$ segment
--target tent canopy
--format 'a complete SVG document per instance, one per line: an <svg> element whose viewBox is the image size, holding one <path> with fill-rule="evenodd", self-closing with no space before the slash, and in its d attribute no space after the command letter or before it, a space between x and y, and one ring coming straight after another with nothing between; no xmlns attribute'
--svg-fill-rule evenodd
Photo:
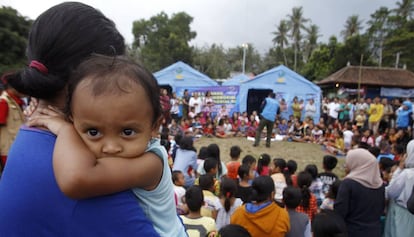
<svg viewBox="0 0 414 237"><path fill-rule="evenodd" d="M300 101L302 98L306 104L309 99L314 99L316 107L320 108L321 91L320 87L285 66L281 65L279 66L264 72L251 79L240 84L239 99L239 111L242 112L246 111L250 113L252 109L247 107L257 106L258 102L260 104L264 97L271 91L275 92L277 100L285 99L288 105L289 111L288 109L287 114L292 114L291 107L291 103L296 95ZM320 113L318 108L315 119L319 119Z"/></svg>
<svg viewBox="0 0 414 237"><path fill-rule="evenodd" d="M227 86L240 85L240 84L249 80L251 79L246 75L244 74L239 74L227 80L222 83L223 86Z"/></svg>
<svg viewBox="0 0 414 237"><path fill-rule="evenodd" d="M171 87L173 92L175 92L177 87L193 87L214 86L218 86L218 83L206 75L196 70L187 64L181 61L179 61L159 71L154 73L154 75L160 86L166 86L166 85Z"/></svg>

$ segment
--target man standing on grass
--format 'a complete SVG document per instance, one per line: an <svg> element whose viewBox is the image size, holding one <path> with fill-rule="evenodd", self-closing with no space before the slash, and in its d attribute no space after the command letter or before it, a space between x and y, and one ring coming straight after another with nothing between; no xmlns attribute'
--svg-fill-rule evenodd
<svg viewBox="0 0 414 237"><path fill-rule="evenodd" d="M255 141L253 145L254 146L258 146L260 141L262 131L265 126L267 131L266 143L266 147L270 147L272 132L276 117L279 107L279 103L275 98L275 93L271 92L268 97L264 100L261 106L262 110L261 114L260 115L260 120L259 125L256 131Z"/></svg>

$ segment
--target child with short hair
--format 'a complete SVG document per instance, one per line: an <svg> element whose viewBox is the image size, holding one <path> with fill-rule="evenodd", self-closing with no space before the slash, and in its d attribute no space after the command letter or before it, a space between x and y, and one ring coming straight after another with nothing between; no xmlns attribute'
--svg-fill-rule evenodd
<svg viewBox="0 0 414 237"><path fill-rule="evenodd" d="M323 191L323 183L318 176L318 169L316 165L312 164L308 164L305 168L304 170L310 174L311 174L312 178L312 182L309 188L309 189L315 196L317 200L318 207L319 207L325 197L325 193Z"/></svg>
<svg viewBox="0 0 414 237"><path fill-rule="evenodd" d="M265 153L264 153L260 155L257 164L257 173L261 176L268 176L270 175L270 171L269 166L271 159L269 154Z"/></svg>
<svg viewBox="0 0 414 237"><path fill-rule="evenodd" d="M46 127L57 136L53 158L53 166L57 184L65 195L75 199L86 198L118 192L127 189L131 189L142 206L148 218L153 222L155 230L162 236L185 236L185 230L176 213L174 199L174 191L170 169L168 163L168 155L158 139L153 138L158 132L162 115L159 97L159 89L156 81L152 74L143 67L124 57L110 57L99 55L93 55L88 59L80 64L68 86L69 96L67 107L69 122L63 117L61 112L54 108L42 109L40 115L32 117L28 124Z"/></svg>
<svg viewBox="0 0 414 237"><path fill-rule="evenodd" d="M320 209L323 210L329 210L333 211L334 209L334 203L336 199L339 188L341 181L338 179L337 179L330 185L328 193L325 196L325 198L320 206Z"/></svg>
<svg viewBox="0 0 414 237"><path fill-rule="evenodd" d="M233 179L233 180L237 180L238 178L237 173L239 168L241 164L239 160L240 156L240 155L242 151L238 145L235 145L230 148L230 155L231 161L230 161L226 164L227 170L227 177Z"/></svg>
<svg viewBox="0 0 414 237"><path fill-rule="evenodd" d="M296 207L297 208L301 202L302 198L302 194L300 189L292 186L287 186L283 191L283 202L288 212L290 221L290 231L286 235L286 237L291 237L304 236L311 237L311 225L308 217L306 214L296 211Z"/></svg>
<svg viewBox="0 0 414 237"><path fill-rule="evenodd" d="M187 209L183 202L184 200L185 193L186 191L184 187L185 183L185 179L183 174L181 171L177 170L173 171L172 172L172 178L174 185L174 189L175 197L177 212L178 214L182 214L186 213L186 209Z"/></svg>
<svg viewBox="0 0 414 237"><path fill-rule="evenodd" d="M247 203L251 201L251 198L253 190L251 186L251 180L253 180L254 176L253 172L247 164L243 164L238 168L238 173L240 180L238 184L236 197L242 199L243 203Z"/></svg>
<svg viewBox="0 0 414 237"><path fill-rule="evenodd" d="M318 176L321 181L322 181L323 185L322 189L323 193L327 194L329 190L331 185L337 180L338 180L338 176L334 173L331 171L336 167L338 160L335 156L329 155L325 155L323 158L323 166L324 172L319 173Z"/></svg>
<svg viewBox="0 0 414 237"><path fill-rule="evenodd" d="M283 197L283 191L287 186L286 177L285 173L287 173L288 172L286 168L286 162L284 159L280 158L275 158L272 163L271 166L271 177L274 183L275 189L275 194L274 198L278 203L282 203Z"/></svg>
<svg viewBox="0 0 414 237"><path fill-rule="evenodd" d="M199 237L210 236L210 234L216 231L216 225L214 219L210 217L202 216L201 213L201 209L203 205L204 201L204 197L202 189L198 186L192 186L186 190L185 198L189 211L188 215L180 215L187 230L188 237Z"/></svg>
<svg viewBox="0 0 414 237"><path fill-rule="evenodd" d="M236 237L234 236L241 237L251 237L250 233L243 227L239 225L235 224L229 224L219 229L218 233L220 237Z"/></svg>
<svg viewBox="0 0 414 237"><path fill-rule="evenodd" d="M204 216L211 217L215 220L216 219L218 210L220 206L220 201L218 197L213 193L214 191L214 178L212 175L206 174L205 175L201 175L199 178L199 185L202 190L203 190L204 200L204 204L201 209L201 215Z"/></svg>

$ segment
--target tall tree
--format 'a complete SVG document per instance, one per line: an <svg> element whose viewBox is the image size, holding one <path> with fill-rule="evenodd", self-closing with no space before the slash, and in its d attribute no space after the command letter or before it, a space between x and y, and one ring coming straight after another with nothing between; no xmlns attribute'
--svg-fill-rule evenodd
<svg viewBox="0 0 414 237"><path fill-rule="evenodd" d="M27 18L22 16L14 9L10 7L4 7L4 6L0 8L0 75L6 71L13 70L22 67L25 63L26 60L25 53L26 46L29 29L32 23L32 21Z"/></svg>
<svg viewBox="0 0 414 237"><path fill-rule="evenodd" d="M297 57L298 51L300 47L300 43L302 38L301 31L301 29L306 29L304 24L309 21L309 20L303 17L303 14L302 7L294 7L292 10L292 14L288 16L289 20L289 24L291 32L291 36L293 41L294 53L294 69L296 72L297 68Z"/></svg>
<svg viewBox="0 0 414 237"><path fill-rule="evenodd" d="M359 20L359 16L357 15L351 15L346 21L344 26L345 28L341 33L341 34L344 38L344 42L349 38L356 35L359 35L361 30L363 29L362 25L362 21Z"/></svg>
<svg viewBox="0 0 414 237"><path fill-rule="evenodd" d="M278 26L277 27L277 31L276 31L272 33L276 36L273 39L273 43L280 47L283 53L284 63L284 65L288 66L287 61L285 50L285 46L289 45L288 44L288 38L289 26L286 20L281 20Z"/></svg>
<svg viewBox="0 0 414 237"><path fill-rule="evenodd" d="M321 35L319 33L319 28L317 25L313 24L311 24L309 28L306 29L307 32L305 46L305 52L306 54L305 58L305 62L311 56L313 51L317 48L318 44L318 39Z"/></svg>
<svg viewBox="0 0 414 237"><path fill-rule="evenodd" d="M388 29L387 30L389 16L390 12L387 7L382 7L376 11L372 15L371 13L371 18L368 22L368 29L367 33L369 37L371 43L370 45L370 49L372 53L373 58L378 62L378 66L381 68L382 64L383 44L387 35Z"/></svg>
<svg viewBox="0 0 414 237"><path fill-rule="evenodd" d="M401 16L401 17L405 22L413 19L414 5L414 0L401 0L403 1L399 2L396 3L398 7L396 10L397 15Z"/></svg>
<svg viewBox="0 0 414 237"><path fill-rule="evenodd" d="M178 61L182 61L191 64L192 56L192 49L189 45L189 41L196 37L196 32L191 31L190 25L193 20L192 17L183 12L173 14L170 19L163 11L159 14L152 17L148 20L143 19L136 21L134 21L133 26L134 42L133 46L139 48L141 59L151 71L156 71Z"/></svg>

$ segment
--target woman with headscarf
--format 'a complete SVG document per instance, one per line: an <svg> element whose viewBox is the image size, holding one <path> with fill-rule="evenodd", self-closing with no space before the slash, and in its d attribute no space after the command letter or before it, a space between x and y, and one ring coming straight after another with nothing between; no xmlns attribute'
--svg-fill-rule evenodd
<svg viewBox="0 0 414 237"><path fill-rule="evenodd" d="M386 189L386 196L389 201L389 205L386 219L385 232L385 236L413 236L414 230L414 215L410 213L406 206L413 189L414 181L414 139L407 144L407 156L405 160L400 161L400 165L394 172L391 180Z"/></svg>
<svg viewBox="0 0 414 237"><path fill-rule="evenodd" d="M385 189L381 178L377 160L368 150L359 148L348 152L345 162L345 167L347 174L340 186L338 191L337 198L334 205L334 209L336 213L343 217L347 226L348 236L356 237L361 236L381 236L381 223L380 218L383 213L385 202Z"/></svg>
<svg viewBox="0 0 414 237"><path fill-rule="evenodd" d="M412 121L412 103L409 101L404 101L403 104L396 112L397 117L396 124L397 129L406 129L411 125Z"/></svg>

